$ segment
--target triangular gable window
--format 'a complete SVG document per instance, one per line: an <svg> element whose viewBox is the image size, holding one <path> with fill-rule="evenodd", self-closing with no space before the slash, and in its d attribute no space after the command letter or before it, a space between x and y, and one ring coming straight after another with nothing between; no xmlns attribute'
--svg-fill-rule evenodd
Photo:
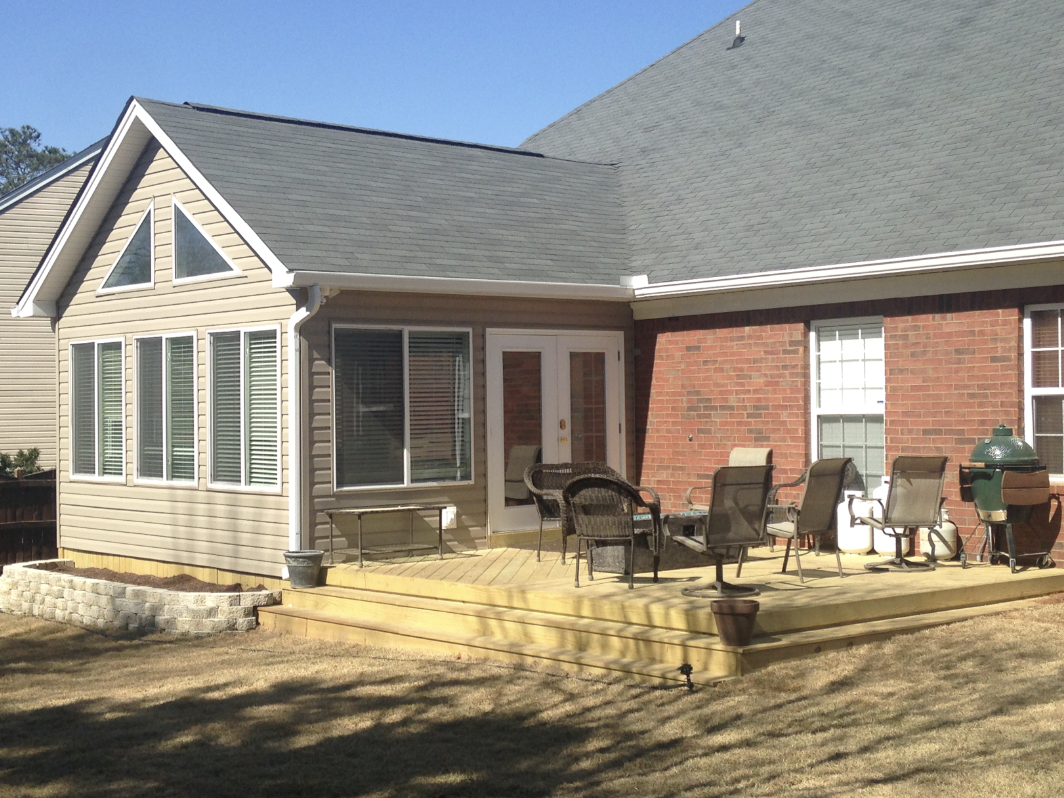
<svg viewBox="0 0 1064 798"><path fill-rule="evenodd" d="M133 234L127 242L121 253L100 287L101 291L153 285L153 260L152 253L153 231L153 204L148 209L141 218Z"/></svg>
<svg viewBox="0 0 1064 798"><path fill-rule="evenodd" d="M174 240L174 281L189 280L213 276L240 273L214 242L175 199L173 203Z"/></svg>

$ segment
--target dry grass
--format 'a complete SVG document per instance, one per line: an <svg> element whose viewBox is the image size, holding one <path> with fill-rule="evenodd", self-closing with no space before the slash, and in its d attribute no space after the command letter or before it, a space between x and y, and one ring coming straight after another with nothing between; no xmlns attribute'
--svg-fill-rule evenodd
<svg viewBox="0 0 1064 798"><path fill-rule="evenodd" d="M687 693L436 658L256 633L203 640L114 639L54 624L0 615L0 795L30 796L542 796L786 796L1044 796L1064 793L1064 697L1064 604L1045 603L1036 607L772 668L737 682Z"/></svg>

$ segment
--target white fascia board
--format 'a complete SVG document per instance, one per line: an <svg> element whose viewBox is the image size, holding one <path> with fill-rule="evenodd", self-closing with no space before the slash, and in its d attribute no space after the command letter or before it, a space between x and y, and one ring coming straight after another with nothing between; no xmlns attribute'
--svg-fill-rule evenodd
<svg viewBox="0 0 1064 798"><path fill-rule="evenodd" d="M170 156L271 270L275 281L287 273L287 269L250 227L199 171L142 106L134 100L130 104L116 128L95 169L71 213L57 235L38 270L12 312L12 316L23 317L46 315L54 316L56 303L148 141L154 137Z"/></svg>
<svg viewBox="0 0 1064 798"><path fill-rule="evenodd" d="M955 292L1027 287L1060 283L1060 261L1064 259L1064 241L1042 243L873 261L663 283L635 289L634 317L644 319L732 310L745 310L924 295L948 290ZM830 296L823 293L830 286Z"/></svg>
<svg viewBox="0 0 1064 798"><path fill-rule="evenodd" d="M295 271L282 280L274 279L274 287L297 288L317 285L325 289L465 295L522 297L585 300L632 301L633 289L621 286L548 282L534 282L430 277Z"/></svg>

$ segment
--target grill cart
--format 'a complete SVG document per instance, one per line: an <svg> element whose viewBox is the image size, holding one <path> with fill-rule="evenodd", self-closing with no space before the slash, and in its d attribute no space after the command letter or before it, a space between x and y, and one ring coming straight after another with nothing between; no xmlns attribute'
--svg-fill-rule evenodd
<svg viewBox="0 0 1064 798"><path fill-rule="evenodd" d="M991 436L978 442L971 454L971 463L959 466L960 493L963 501L974 502L978 516L983 524L983 539L976 554L981 563L984 551L992 564L1003 556L1008 556L1011 572L1016 573L1017 554L1013 530L1013 524L1028 522L1034 506L1047 503L1050 498L1049 474L1030 445L1023 439L1013 435L1013 429L1003 424L992 430ZM1021 556L1037 556L1038 568L1051 566L1050 550L1038 552L1024 552ZM997 549L1003 536L1006 542L1007 552ZM963 549L960 554L962 566L967 565L967 555ZM969 537L967 542L979 532L978 527Z"/></svg>

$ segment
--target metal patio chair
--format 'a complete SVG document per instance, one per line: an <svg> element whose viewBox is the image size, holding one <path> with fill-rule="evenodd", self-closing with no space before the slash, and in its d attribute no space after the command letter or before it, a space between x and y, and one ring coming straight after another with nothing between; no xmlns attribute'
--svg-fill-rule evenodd
<svg viewBox="0 0 1064 798"><path fill-rule="evenodd" d="M767 516L769 526L778 522L787 520L786 514L780 511L777 496L781 490L801 486L805 483L809 473L808 467L796 480L789 482L774 485L770 491L768 501L769 507L777 509L770 509ZM843 491L849 488L858 477L858 469L851 459L844 472ZM767 541L770 551L774 551L774 544L775 538L771 532L767 532ZM820 536L813 538L815 554L820 555Z"/></svg>
<svg viewBox="0 0 1064 798"><path fill-rule="evenodd" d="M653 581L657 583L661 544L663 537L659 497L653 489L634 486L616 474L594 474L575 477L563 489L563 512L577 538L575 586L579 587L581 549L586 541L588 548L587 565L589 579L594 580L594 548L603 543L619 544L628 543L630 547L629 589L634 588L635 552L637 537L646 536L646 529L637 529L633 516L646 512L651 515L651 530L646 539L653 556ZM650 494L650 499L644 498L644 494Z"/></svg>
<svg viewBox="0 0 1064 798"><path fill-rule="evenodd" d="M728 466L746 466L771 465L773 458L773 448L752 448L736 447L731 450L729 454ZM708 505L698 504L693 500L693 495L696 491L711 490L712 485L698 485L688 488L685 494L685 500L691 510L700 510L704 511L708 509Z"/></svg>
<svg viewBox="0 0 1064 798"><path fill-rule="evenodd" d="M671 539L715 560L715 581L704 588L684 588L682 594L688 596L720 598L757 595L760 591L754 587L741 587L727 583L723 577L724 557L737 550L739 560L736 576L741 575L743 558L747 547L762 544L767 502L774 466L766 464L753 466L729 466L718 469L714 474L706 520L702 526L702 537L675 536Z"/></svg>
<svg viewBox="0 0 1064 798"><path fill-rule="evenodd" d="M920 527L936 529L940 526L941 507L945 499L942 494L945 477L945 468L949 458L945 456L901 456L893 461L889 492L885 503L875 500L883 509L883 518L855 517L852 509L853 497L848 503L851 525L860 522L871 526L896 539L896 556L890 560L864 565L867 570L891 569L904 570L933 570L935 566L930 562L921 563L905 559L902 553L902 539L914 537Z"/></svg>
<svg viewBox="0 0 1064 798"><path fill-rule="evenodd" d="M621 477L616 471L603 462L568 462L564 463L540 463L528 466L523 475L524 483L535 502L539 516L539 535L537 547L537 562L541 561L541 555L544 521L560 521L562 537L562 564L566 564L567 538L572 534L571 525L564 520L562 492L566 484L576 477L589 474L605 475Z"/></svg>
<svg viewBox="0 0 1064 798"><path fill-rule="evenodd" d="M766 522L766 535L787 540L781 573L785 574L792 543L800 581L804 583L800 554L800 537L811 536L819 553L819 537L837 531L837 510L852 462L851 458L820 459L809 467L802 477L805 487L800 504L782 505L771 503L766 506L770 514L777 511L784 516L784 520ZM839 576L843 577L841 557L836 546L836 554Z"/></svg>

